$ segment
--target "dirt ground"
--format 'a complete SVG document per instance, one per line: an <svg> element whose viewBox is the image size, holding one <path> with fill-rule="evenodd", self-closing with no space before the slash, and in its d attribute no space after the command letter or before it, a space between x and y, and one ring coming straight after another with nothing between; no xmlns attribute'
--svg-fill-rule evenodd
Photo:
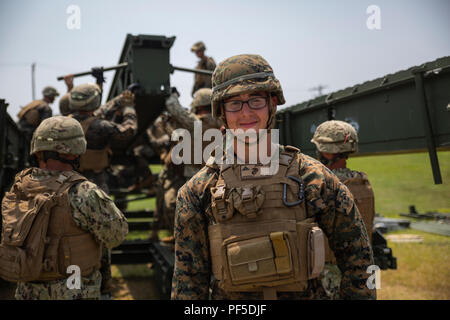
<svg viewBox="0 0 450 320"><path fill-rule="evenodd" d="M156 300L160 299L158 291L155 285L153 280L150 278L135 277L137 278L129 278L125 279L121 278L117 279L118 278L113 279L113 300Z"/></svg>

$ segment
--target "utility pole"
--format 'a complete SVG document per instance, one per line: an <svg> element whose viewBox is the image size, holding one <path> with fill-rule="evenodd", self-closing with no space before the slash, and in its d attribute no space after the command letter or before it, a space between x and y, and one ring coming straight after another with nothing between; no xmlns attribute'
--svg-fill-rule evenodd
<svg viewBox="0 0 450 320"><path fill-rule="evenodd" d="M36 64L34 61L31 66L31 74L32 80L31 78L32 84L32 100L35 100L35 70Z"/></svg>
<svg viewBox="0 0 450 320"><path fill-rule="evenodd" d="M318 97L323 95L322 92L322 90L327 88L329 86L320 84L317 86L309 89L309 91L317 91L317 95L314 97Z"/></svg>

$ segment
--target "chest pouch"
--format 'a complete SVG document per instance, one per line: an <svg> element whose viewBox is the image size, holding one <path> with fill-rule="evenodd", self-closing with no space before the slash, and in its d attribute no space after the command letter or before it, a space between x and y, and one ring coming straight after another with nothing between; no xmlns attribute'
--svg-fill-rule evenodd
<svg viewBox="0 0 450 320"><path fill-rule="evenodd" d="M212 211L215 218L219 222L223 222L229 220L233 215L234 210L232 205L225 196L226 190L224 185L219 185L219 186L211 188L212 201L211 206Z"/></svg>
<svg viewBox="0 0 450 320"><path fill-rule="evenodd" d="M234 208L242 215L251 218L255 218L261 213L261 209L264 202L265 196L264 191L261 186L247 185L249 186L237 187L232 189L230 193L230 199Z"/></svg>

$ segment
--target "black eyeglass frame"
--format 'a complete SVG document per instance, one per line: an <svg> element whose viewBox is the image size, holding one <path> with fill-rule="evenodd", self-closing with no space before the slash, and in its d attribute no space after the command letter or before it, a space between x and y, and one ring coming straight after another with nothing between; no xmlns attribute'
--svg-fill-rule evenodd
<svg viewBox="0 0 450 320"><path fill-rule="evenodd" d="M244 104L247 103L248 107L253 110L258 110L262 109L268 105L268 100L270 97L271 96L262 97L264 96L259 96L257 97L253 97L247 100L243 101L239 100L235 100L229 101L227 102L240 102L241 104L239 109L237 110L230 111L226 109L226 104L227 103L223 102L223 108L225 112L238 112L242 110ZM255 99L259 99L262 98L266 101L265 102L264 106L257 108L255 108L250 105L250 101Z"/></svg>

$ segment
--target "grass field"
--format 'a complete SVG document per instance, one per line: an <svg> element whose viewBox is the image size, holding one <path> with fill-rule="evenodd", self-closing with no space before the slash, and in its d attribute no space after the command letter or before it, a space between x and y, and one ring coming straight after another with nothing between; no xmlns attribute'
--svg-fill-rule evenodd
<svg viewBox="0 0 450 320"><path fill-rule="evenodd" d="M386 217L400 218L399 213L407 213L410 205L415 205L418 212L437 211L443 213L450 213L450 151L438 152L443 184L434 185L429 157L427 153L392 155L350 158L347 165L354 170L363 171L367 173L374 190L376 201L376 212ZM381 287L378 291L378 299L384 300L405 299L450 299L450 238L410 229L396 231L392 234L415 234L423 237L423 243L396 243L388 240L388 245L397 259L398 269L394 270L381 271ZM113 266L113 274L119 283L121 277L129 278L131 282L129 291L135 291L134 299L156 299L157 295L154 291L154 285L151 279L153 273L148 270L148 266ZM148 209L154 209L154 199L135 202L130 205L129 210ZM148 236L146 232L131 232L128 238L132 239ZM147 292L136 289L136 283L142 282L146 279ZM128 300L129 296L121 296L119 292L115 298ZM151 166L153 173L159 172L159 166ZM119 287L124 284L118 283Z"/></svg>

